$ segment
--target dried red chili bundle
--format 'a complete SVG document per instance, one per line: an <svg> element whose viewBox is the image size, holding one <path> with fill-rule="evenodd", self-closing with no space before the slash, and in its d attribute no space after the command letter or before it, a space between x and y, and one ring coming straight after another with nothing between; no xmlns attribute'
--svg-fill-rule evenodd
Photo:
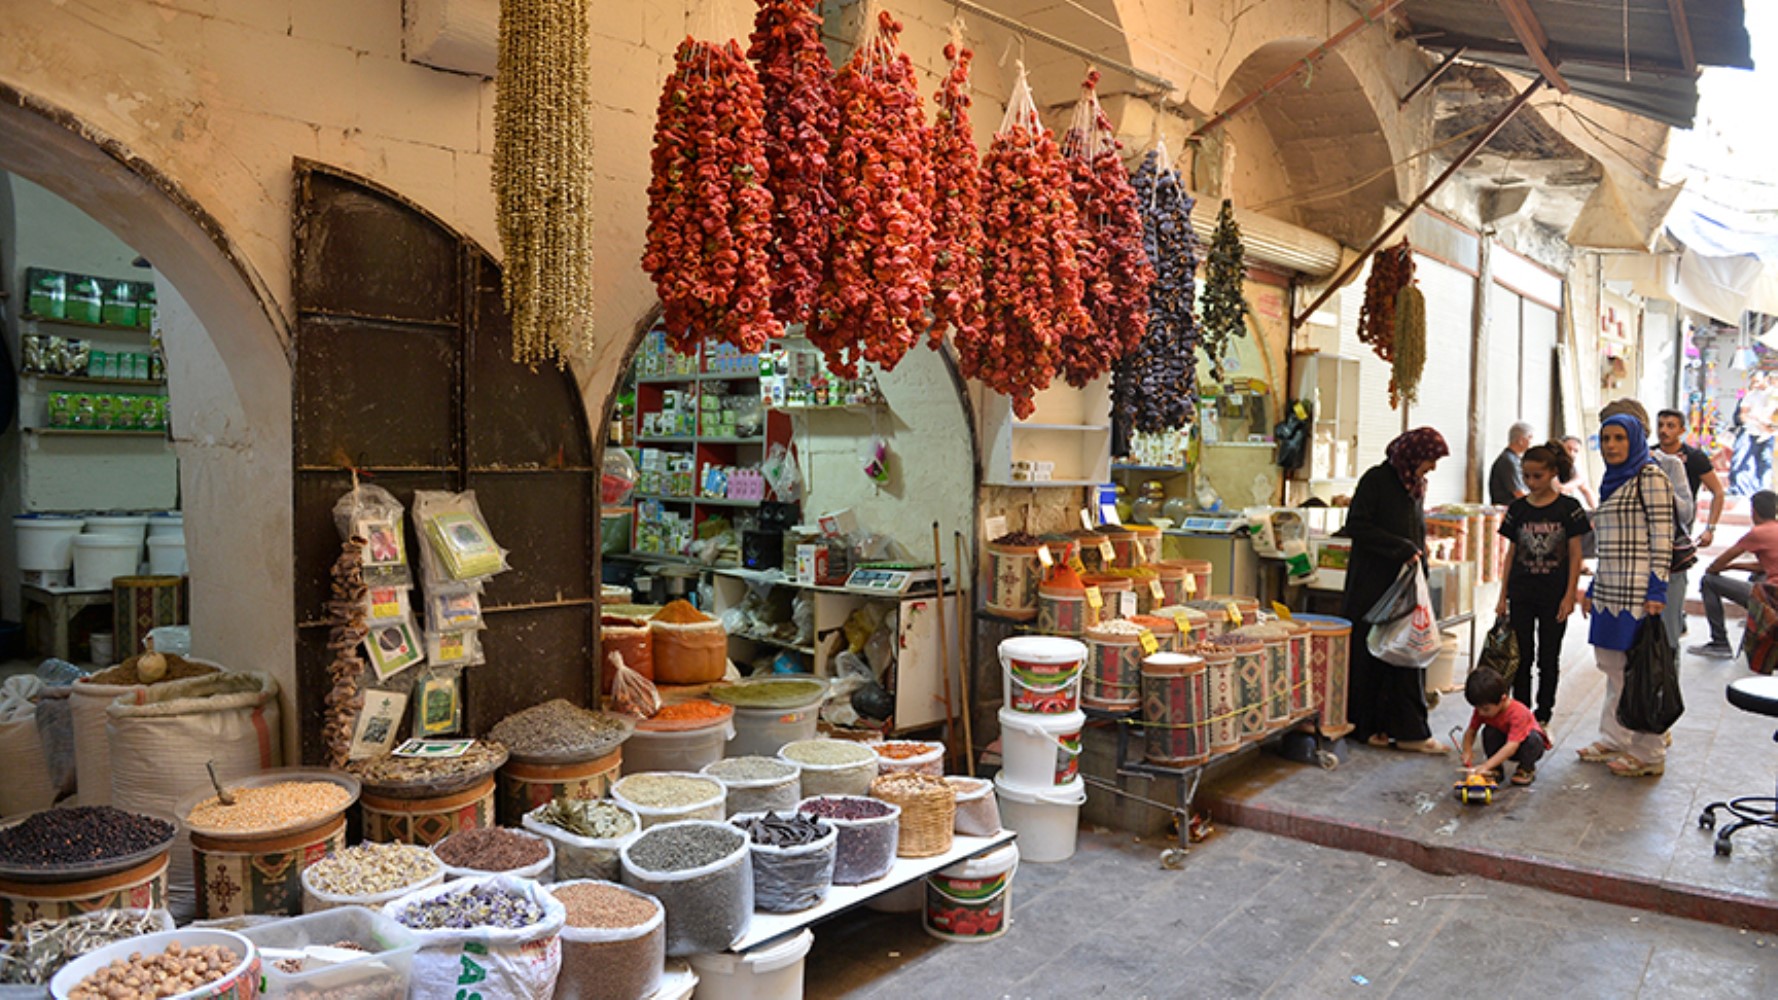
<svg viewBox="0 0 1778 1000"><path fill-rule="evenodd" d="M818 297L816 318L808 338L823 351L829 369L847 378L856 377L858 360L867 358L888 372L897 364L925 327L932 269L932 215L933 179L927 130L911 61L896 46L902 25L886 12L880 14L877 29L837 74L835 88L840 122L830 161L836 212L829 266Z"/></svg>
<svg viewBox="0 0 1778 1000"><path fill-rule="evenodd" d="M1038 117L1022 67L1005 119L983 162L983 281L986 303L986 324L978 336L956 339L961 370L1011 399L1015 415L1023 419L1034 411L1033 396L1049 386L1059 366L1061 344L1067 333L1092 323L1084 308L1077 255L1079 221L1069 191L1069 169L1054 140Z"/></svg>
<svg viewBox="0 0 1778 1000"><path fill-rule="evenodd" d="M929 332L929 345L941 349L946 327L957 329L962 339L978 338L983 316L981 265L982 232L980 166L968 110L972 102L969 90L969 73L973 52L952 42L944 50L950 69L937 96L938 109L932 144L935 182L932 295L933 323Z"/></svg>
<svg viewBox="0 0 1778 1000"><path fill-rule="evenodd" d="M1414 263L1410 243L1405 239L1395 246L1380 250L1373 256L1364 300L1359 319L1358 334L1360 341L1369 344L1380 359L1393 362L1395 356L1396 306L1401 290L1413 284Z"/></svg>
<svg viewBox="0 0 1778 1000"><path fill-rule="evenodd" d="M1143 248L1143 222L1114 131L1097 98L1098 71L1088 72L1072 123L1062 147L1069 163L1072 196L1080 219L1079 261L1083 291L1083 303L1093 323L1065 336L1062 345L1062 371L1069 384L1081 388L1105 374L1118 361L1141 342L1148 323L1148 293L1156 275Z"/></svg>
<svg viewBox="0 0 1778 1000"><path fill-rule="evenodd" d="M831 235L833 198L828 188L830 139L838 125L831 66L820 37L822 21L812 10L819 0L759 0L748 56L754 62L763 92L769 189L774 197L772 313L784 324L805 324L812 314Z"/></svg>
<svg viewBox="0 0 1778 1000"><path fill-rule="evenodd" d="M671 346L687 354L705 337L714 337L753 354L783 330L771 312L770 244L773 201L768 189L762 90L757 75L734 41L719 45L686 38L676 53L676 68L663 89L656 125L647 237L642 265L655 281L663 309L663 323Z"/></svg>

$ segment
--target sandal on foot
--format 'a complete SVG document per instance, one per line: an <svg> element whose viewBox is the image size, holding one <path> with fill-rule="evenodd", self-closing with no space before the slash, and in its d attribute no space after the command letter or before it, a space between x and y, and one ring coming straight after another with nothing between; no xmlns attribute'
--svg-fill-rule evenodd
<svg viewBox="0 0 1778 1000"><path fill-rule="evenodd" d="M1395 745L1398 750L1424 753L1434 755L1445 755L1451 752L1450 747L1434 739L1429 738L1425 740L1406 742L1397 742Z"/></svg>
<svg viewBox="0 0 1778 1000"><path fill-rule="evenodd" d="M1597 763L1609 762L1623 756L1622 752L1602 742L1596 742L1576 752L1581 761Z"/></svg>
<svg viewBox="0 0 1778 1000"><path fill-rule="evenodd" d="M1393 744L1386 735L1379 733L1370 736L1366 741L1367 745L1374 748L1385 749L1391 748Z"/></svg>
<svg viewBox="0 0 1778 1000"><path fill-rule="evenodd" d="M1606 765L1614 775L1625 777L1661 776L1664 772L1664 762L1660 761L1645 763L1625 753Z"/></svg>
<svg viewBox="0 0 1778 1000"><path fill-rule="evenodd" d="M1512 785L1519 786L1527 786L1532 784L1536 776L1535 770L1528 768L1517 768L1510 780Z"/></svg>

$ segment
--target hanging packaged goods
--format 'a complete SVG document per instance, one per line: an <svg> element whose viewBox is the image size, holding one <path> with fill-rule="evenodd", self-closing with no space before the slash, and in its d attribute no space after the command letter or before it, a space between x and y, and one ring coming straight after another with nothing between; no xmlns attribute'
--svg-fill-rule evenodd
<svg viewBox="0 0 1778 1000"><path fill-rule="evenodd" d="M1205 354L1212 366L1212 376L1219 384L1225 378L1224 360L1234 339L1246 336L1246 322L1250 309L1241 290L1245 279L1244 250L1231 201L1224 199L1206 263L1204 300L1202 310L1202 338Z"/></svg>
<svg viewBox="0 0 1778 1000"><path fill-rule="evenodd" d="M933 130L935 192L934 213L932 303L934 322L929 331L929 345L936 350L942 348L946 328L957 329L962 340L979 337L984 315L981 272L982 234L980 163L969 114L971 103L969 76L973 53L953 42L943 50L950 68L937 98L937 120Z"/></svg>
<svg viewBox="0 0 1778 1000"><path fill-rule="evenodd" d="M1113 365L1141 342L1148 323L1149 290L1155 276L1143 244L1143 221L1114 131L1096 96L1097 71L1090 71L1062 147L1070 168L1070 189L1080 220L1079 262L1084 305L1093 322L1063 340L1062 371L1069 385L1082 388L1109 371Z"/></svg>
<svg viewBox="0 0 1778 1000"><path fill-rule="evenodd" d="M925 328L933 263L933 176L928 134L911 60L896 47L902 25L883 11L876 28L837 75L834 86L840 115L830 168L836 211L828 273L819 292L816 320L807 335L824 353L829 370L846 378L857 378L858 361L863 358L891 371Z"/></svg>
<svg viewBox="0 0 1778 1000"><path fill-rule="evenodd" d="M765 182L768 175L763 92L757 75L734 40L721 45L685 39L676 53L676 68L663 89L656 126L647 238L642 267L654 278L663 308L663 322L670 344L681 353L691 353L706 336L731 344L744 353L756 353L783 330L771 311L771 249L773 201Z"/></svg>
<svg viewBox="0 0 1778 1000"><path fill-rule="evenodd" d="M764 96L765 151L769 167L767 185L774 199L771 311L785 325L808 323L813 310L831 234L834 201L828 185L829 140L839 124L830 63L820 37L822 22L813 10L819 0L760 0L747 56L754 62Z"/></svg>
<svg viewBox="0 0 1778 1000"><path fill-rule="evenodd" d="M1371 345L1378 357L1392 364L1390 395L1392 409L1417 399L1420 376L1425 363L1425 308L1423 295L1415 285L1415 263L1410 243L1404 238L1398 245L1378 251L1373 257L1358 329L1360 341Z"/></svg>
<svg viewBox="0 0 1778 1000"><path fill-rule="evenodd" d="M1129 441L1133 431L1156 433L1184 427L1194 419L1197 403L1197 330L1194 307L1198 244L1189 219L1194 203L1163 145L1147 154L1133 181L1136 202L1142 214L1145 255L1154 262L1154 282L1150 285L1146 332L1139 344L1114 367L1113 417L1119 428L1116 440Z"/></svg>
<svg viewBox="0 0 1778 1000"><path fill-rule="evenodd" d="M1061 363L1063 338L1093 322L1083 306L1078 258L1079 222L1069 189L1068 167L1054 139L1038 116L1022 66L1004 120L983 163L984 199L983 281L988 319L979 336L956 339L961 371L1010 398L1016 416L1026 418L1034 411L1034 395L1049 386Z"/></svg>

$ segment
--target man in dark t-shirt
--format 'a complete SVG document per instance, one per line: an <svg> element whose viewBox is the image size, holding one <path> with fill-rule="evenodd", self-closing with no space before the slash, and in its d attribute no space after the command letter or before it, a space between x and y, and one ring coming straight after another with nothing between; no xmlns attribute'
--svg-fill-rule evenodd
<svg viewBox="0 0 1778 1000"><path fill-rule="evenodd" d="M1520 463L1521 457L1530 446L1532 437L1532 427L1526 422L1516 422L1509 428L1509 444L1492 465L1489 478L1489 503L1498 506L1506 506L1527 493Z"/></svg>
<svg viewBox="0 0 1778 1000"><path fill-rule="evenodd" d="M1657 416L1657 434L1658 446L1661 451L1679 458L1683 463L1694 502L1701 487L1712 492L1712 500L1705 528L1697 540L1698 548L1708 548L1714 541L1714 530L1722 515L1726 497L1726 490L1709 457L1701 450L1684 442L1685 419L1677 410L1662 409ZM1692 526L1687 524L1688 533Z"/></svg>

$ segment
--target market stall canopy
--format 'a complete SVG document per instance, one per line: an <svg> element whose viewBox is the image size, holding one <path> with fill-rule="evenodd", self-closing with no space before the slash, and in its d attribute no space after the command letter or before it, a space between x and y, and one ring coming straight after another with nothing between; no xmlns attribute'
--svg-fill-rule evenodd
<svg viewBox="0 0 1778 1000"><path fill-rule="evenodd" d="M1697 72L1700 65L1752 69L1751 42L1744 23L1743 0L1614 0L1608 3L1555 0L1417 0L1400 8L1395 15L1409 26L1409 34L1421 47L1443 51L1461 50L1463 59L1532 76L1544 75L1555 86L1680 129L1692 126L1698 102Z"/></svg>
<svg viewBox="0 0 1778 1000"><path fill-rule="evenodd" d="M1742 218L1731 218L1723 208L1709 208L1696 196L1682 194L1666 221L1665 237L1682 248L1679 252L1648 254L1608 255L1603 258L1604 278L1631 282L1633 292L1646 297L1669 300L1724 322L1735 323L1747 311L1778 315L1778 233Z"/></svg>

